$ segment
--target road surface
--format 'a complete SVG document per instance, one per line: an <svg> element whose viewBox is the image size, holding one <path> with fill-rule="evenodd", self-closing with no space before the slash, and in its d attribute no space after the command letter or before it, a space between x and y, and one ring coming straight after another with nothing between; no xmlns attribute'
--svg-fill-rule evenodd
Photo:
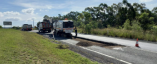
<svg viewBox="0 0 157 64"><path fill-rule="evenodd" d="M81 46L77 46L77 44L80 42L73 39L70 39L62 37L55 36L55 39L62 42L62 43L67 44L70 46L70 50L71 50L80 54L83 56L84 56L94 61L96 61L103 64L105 63L109 64L113 63L114 64L156 64L157 62L157 53L152 52L148 51L142 50L139 48L133 47L133 44L132 47L128 46L124 47L120 47L111 49L106 48L94 45L86 47ZM113 38L104 39L102 36L86 35L82 34L78 34L78 37L85 37L92 38L96 38L100 39L100 41L106 40L110 42L112 42L108 40L110 39L111 40L115 39ZM38 33L37 29L29 32L34 32L44 36L45 37L51 39L53 39L53 37L52 33ZM131 43L126 41L128 40L121 40L123 39L119 40L126 43ZM107 38L106 36L105 38ZM134 42L136 42L135 40Z"/></svg>
<svg viewBox="0 0 157 64"><path fill-rule="evenodd" d="M102 36L91 35L85 34L78 34L78 37L89 39L100 41L105 42L114 43L123 45L128 46L135 47L136 40L127 39L119 38L110 37ZM157 42L151 42L142 41L138 41L140 48L141 49L149 51L156 52L157 54L157 47ZM72 33L72 35L75 35L75 33ZM154 43L155 43L156 43L155 45Z"/></svg>

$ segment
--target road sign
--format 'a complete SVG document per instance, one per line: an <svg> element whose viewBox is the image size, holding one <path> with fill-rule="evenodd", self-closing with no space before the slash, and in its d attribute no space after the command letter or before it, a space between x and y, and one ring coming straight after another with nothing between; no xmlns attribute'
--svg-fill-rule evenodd
<svg viewBox="0 0 157 64"><path fill-rule="evenodd" d="M10 21L5 21L4 20L3 25L12 25L12 22Z"/></svg>

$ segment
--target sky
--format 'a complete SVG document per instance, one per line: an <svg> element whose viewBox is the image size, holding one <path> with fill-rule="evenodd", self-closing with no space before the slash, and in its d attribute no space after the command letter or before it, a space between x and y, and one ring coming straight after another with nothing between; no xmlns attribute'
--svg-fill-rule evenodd
<svg viewBox="0 0 157 64"><path fill-rule="evenodd" d="M101 3L105 3L110 6L111 5L114 3L116 3L116 4L120 2L122 2L122 0L0 0L0 25L4 27L3 22L4 21L12 21L12 26L22 26L24 24L33 24L33 18L34 20L34 24L36 27L36 23L40 21L42 21L42 20L45 14L46 15L47 15L51 17L56 16L58 16L58 14L64 15L70 12L71 11L76 11L80 12L85 11L83 10L87 7L92 7L97 6ZM157 0L128 0L129 3L145 3L147 8L151 10L155 7L157 7Z"/></svg>

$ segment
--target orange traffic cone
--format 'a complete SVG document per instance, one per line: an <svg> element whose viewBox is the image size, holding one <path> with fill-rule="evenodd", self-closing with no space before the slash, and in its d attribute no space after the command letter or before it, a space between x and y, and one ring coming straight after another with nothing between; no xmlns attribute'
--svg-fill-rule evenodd
<svg viewBox="0 0 157 64"><path fill-rule="evenodd" d="M139 47L138 41L138 37L136 42L135 47Z"/></svg>

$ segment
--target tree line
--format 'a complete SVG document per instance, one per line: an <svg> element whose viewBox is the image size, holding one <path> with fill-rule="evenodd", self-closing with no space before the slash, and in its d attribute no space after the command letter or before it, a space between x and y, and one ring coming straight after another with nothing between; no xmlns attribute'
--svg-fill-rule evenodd
<svg viewBox="0 0 157 64"><path fill-rule="evenodd" d="M127 1L128 0L122 0L124 1L120 2L117 4L114 3L110 6L105 3L102 3L95 7L89 7L85 8L83 12L72 11L65 15L58 14L58 16L56 17L49 17L46 15L43 17L46 18L52 19L53 22L57 20L63 20L64 18L68 18L69 20L73 20L76 27L78 27L90 30L90 29L97 28L107 28L108 26L112 27L121 28L119 27L124 28L128 30L131 29L130 26L137 25L139 26L135 27L134 28L134 29L138 29L138 27L141 27L144 31L149 30L154 26L157 24L157 7L155 7L151 10L150 10L147 8L145 3L134 3L132 4Z"/></svg>

